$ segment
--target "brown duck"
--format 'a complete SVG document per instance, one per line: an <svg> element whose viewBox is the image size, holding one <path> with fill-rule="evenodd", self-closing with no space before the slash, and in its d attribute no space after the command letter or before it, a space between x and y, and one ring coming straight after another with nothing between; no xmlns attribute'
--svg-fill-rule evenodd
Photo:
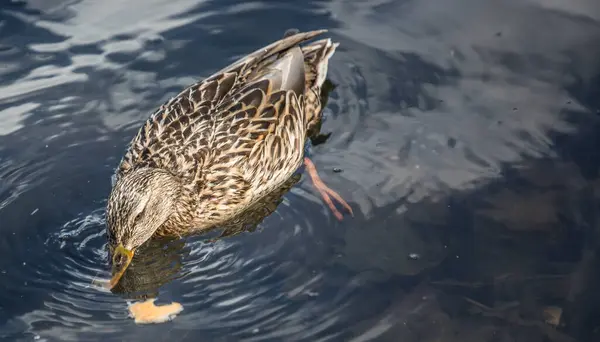
<svg viewBox="0 0 600 342"><path fill-rule="evenodd" d="M321 119L321 89L327 74L328 62L338 45L329 39L320 40L301 46L305 42L327 31L286 34L284 38L254 52L207 78L188 87L153 113L133 139L117 170L114 184L107 205L107 229L113 265L113 277L110 284L114 286L127 268L137 248L153 236L182 236L205 231L227 222L273 191L282 186L303 163L315 186L338 219L343 218L330 198L337 200L352 214L352 209L338 194L326 186L319 177L313 163L303 154L308 133Z"/></svg>

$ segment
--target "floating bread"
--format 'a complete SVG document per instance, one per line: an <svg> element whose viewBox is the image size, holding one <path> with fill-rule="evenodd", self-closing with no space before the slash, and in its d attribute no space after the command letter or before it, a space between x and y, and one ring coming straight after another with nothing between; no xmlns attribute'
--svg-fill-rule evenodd
<svg viewBox="0 0 600 342"><path fill-rule="evenodd" d="M130 305L129 310L130 314L135 320L135 324L142 324L161 323L172 320L175 316L183 310L183 306L179 303L175 302L167 305L156 306L154 303L155 298Z"/></svg>

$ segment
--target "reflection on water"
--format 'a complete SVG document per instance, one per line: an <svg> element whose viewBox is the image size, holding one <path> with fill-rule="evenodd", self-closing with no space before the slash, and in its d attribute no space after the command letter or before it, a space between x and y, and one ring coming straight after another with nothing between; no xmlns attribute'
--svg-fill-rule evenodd
<svg viewBox="0 0 600 342"><path fill-rule="evenodd" d="M0 339L11 341L182 340L331 341L597 341L600 334L597 219L599 154L600 66L600 12L595 0L559 1L425 0L248 2L197 0L103 1L29 0L6 2L0 9L0 278L4 290L0 295ZM212 241L213 236L150 243L112 293L90 285L94 279L108 277L103 211L112 173L137 126L160 104L194 81L206 76L243 55L278 38L291 26L304 30L328 28L333 39L342 43L331 61L329 77L335 85L328 100L321 138L311 152L324 180L353 205L356 217L339 222L330 218L307 181L297 179L246 224L260 229ZM159 302L180 301L186 310L171 323L138 328L127 316L127 301L156 296Z"/></svg>

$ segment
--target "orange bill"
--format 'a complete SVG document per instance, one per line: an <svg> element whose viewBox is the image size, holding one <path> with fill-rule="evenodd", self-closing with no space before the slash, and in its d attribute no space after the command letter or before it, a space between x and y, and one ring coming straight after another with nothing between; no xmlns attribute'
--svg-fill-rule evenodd
<svg viewBox="0 0 600 342"><path fill-rule="evenodd" d="M127 268L130 264L134 255L134 251L128 250L121 244L114 250L112 258L113 264L112 273L112 277L109 284L109 287L112 288L117 284L125 272Z"/></svg>

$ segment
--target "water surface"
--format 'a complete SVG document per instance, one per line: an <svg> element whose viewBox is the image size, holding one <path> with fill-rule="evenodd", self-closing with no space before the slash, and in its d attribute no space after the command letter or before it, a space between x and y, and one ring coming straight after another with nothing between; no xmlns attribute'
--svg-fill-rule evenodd
<svg viewBox="0 0 600 342"><path fill-rule="evenodd" d="M0 338L9 341L165 341L597 341L600 333L598 314L598 194L600 83L600 7L594 1L488 0L269 1L264 2L177 0L32 0L5 2L0 8L0 283ZM274 213L264 219L255 231L212 242L201 236L182 241L156 241L120 293L112 293L89 286L94 278L108 276L103 214L112 174L136 129L155 108L195 80L206 77L244 54L278 39L291 27L306 30L326 28L341 45L331 62L329 76L335 87L329 95L322 132L331 135L326 142L313 147L312 155L325 181L352 204L356 217L337 222L323 204L305 176L285 195ZM185 311L171 323L140 327L127 317L127 301L150 296L183 303ZM563 310L560 325L555 329L544 314L553 306Z"/></svg>

